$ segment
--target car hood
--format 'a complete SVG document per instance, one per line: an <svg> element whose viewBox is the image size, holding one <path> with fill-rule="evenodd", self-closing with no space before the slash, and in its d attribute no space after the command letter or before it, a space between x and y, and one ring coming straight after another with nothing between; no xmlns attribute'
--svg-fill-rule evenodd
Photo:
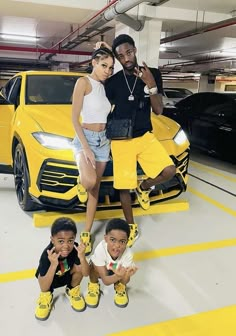
<svg viewBox="0 0 236 336"><path fill-rule="evenodd" d="M28 117L32 119L36 123L38 128L45 132L55 134L73 138L75 132L73 128L71 116L71 109L72 109L71 105L39 105L35 106L31 105L29 106L25 106L24 112L28 114Z"/></svg>
<svg viewBox="0 0 236 336"><path fill-rule="evenodd" d="M155 115L153 112L151 117L152 121L153 131L157 138L161 141L173 139L175 135L176 135L180 128L180 125L173 120L162 115Z"/></svg>

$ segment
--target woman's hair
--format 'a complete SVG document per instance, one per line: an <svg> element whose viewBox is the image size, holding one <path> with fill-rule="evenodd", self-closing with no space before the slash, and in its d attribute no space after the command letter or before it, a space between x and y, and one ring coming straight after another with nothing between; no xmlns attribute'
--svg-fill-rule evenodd
<svg viewBox="0 0 236 336"><path fill-rule="evenodd" d="M121 219L112 219L107 223L105 231L106 235L111 231L114 230L118 230L123 231L127 234L127 238L129 238L130 232L130 227L128 223L125 220Z"/></svg>
<svg viewBox="0 0 236 336"><path fill-rule="evenodd" d="M116 48L122 44L127 43L133 46L134 47L135 47L135 43L132 37L126 34L121 34L119 35L113 40L112 49L113 52L116 57Z"/></svg>
<svg viewBox="0 0 236 336"><path fill-rule="evenodd" d="M107 58L110 57L113 59L113 63L115 60L114 55L112 51L110 49L103 47L102 47L98 49L93 52L92 56L92 60L94 59L98 61L98 60L102 60Z"/></svg>
<svg viewBox="0 0 236 336"><path fill-rule="evenodd" d="M56 219L52 225L51 230L51 236L53 236L57 234L58 232L63 231L72 231L75 235L76 237L77 231L77 230L75 222L71 219L67 217L62 217L57 219Z"/></svg>

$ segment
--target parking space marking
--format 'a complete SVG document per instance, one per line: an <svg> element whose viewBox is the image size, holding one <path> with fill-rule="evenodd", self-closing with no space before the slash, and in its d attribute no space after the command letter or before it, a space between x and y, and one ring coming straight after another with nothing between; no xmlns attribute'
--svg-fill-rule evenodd
<svg viewBox="0 0 236 336"><path fill-rule="evenodd" d="M194 166L192 167L197 168L203 171L205 171L213 175L223 178L232 182L235 182L236 184L236 178L235 178L231 176L226 175L214 169L212 169L206 166L199 163L195 162L191 160L190 161L190 166Z"/></svg>
<svg viewBox="0 0 236 336"><path fill-rule="evenodd" d="M165 321L128 330L110 334L105 336L141 336L145 335L160 336L184 336L220 336L224 335L231 336L236 336L236 304L231 306L225 307L217 309L188 316L182 317L176 319Z"/></svg>
<svg viewBox="0 0 236 336"><path fill-rule="evenodd" d="M136 252L134 254L134 261L139 262L147 260L152 259L171 256L196 252L200 252L209 250L214 249L231 247L236 245L236 238L234 239L229 239L202 243L187 245L174 247L157 249L158 250L152 250ZM12 272L0 274L0 283L10 282L15 281L33 278L35 274L35 268L30 270L25 270L16 272Z"/></svg>
<svg viewBox="0 0 236 336"><path fill-rule="evenodd" d="M188 186L187 190L196 196L197 196L205 201L206 201L211 204L222 210L227 213L233 216L234 217L236 217L236 211L230 208L215 200L204 194L193 188L189 186Z"/></svg>

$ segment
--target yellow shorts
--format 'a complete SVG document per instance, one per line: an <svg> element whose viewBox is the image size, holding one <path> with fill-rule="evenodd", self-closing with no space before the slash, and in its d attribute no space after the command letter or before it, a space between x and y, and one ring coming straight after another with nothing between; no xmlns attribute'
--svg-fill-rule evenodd
<svg viewBox="0 0 236 336"><path fill-rule="evenodd" d="M164 168L174 164L165 149L162 145L151 132L147 132L142 136L137 138L126 140L111 140L111 148L113 160L114 188L119 189L133 189L137 187L137 160L147 177L154 178L160 174Z"/></svg>

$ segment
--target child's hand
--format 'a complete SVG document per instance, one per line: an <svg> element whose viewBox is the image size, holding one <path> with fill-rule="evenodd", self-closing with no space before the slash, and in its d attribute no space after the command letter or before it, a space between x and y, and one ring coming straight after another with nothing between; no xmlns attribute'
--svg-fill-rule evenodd
<svg viewBox="0 0 236 336"><path fill-rule="evenodd" d="M57 266L59 262L58 259L60 255L60 252L58 253L55 252L55 248L54 246L51 250L47 250L48 258L52 265L53 265Z"/></svg>
<svg viewBox="0 0 236 336"><path fill-rule="evenodd" d="M113 270L114 274L115 274L119 277L121 278L125 275L126 271L126 268L121 265L119 265L117 269Z"/></svg>
<svg viewBox="0 0 236 336"><path fill-rule="evenodd" d="M78 246L74 245L75 249L76 249L78 254L78 258L80 259L80 258L85 256L85 252L86 246L81 240L80 243Z"/></svg>
<svg viewBox="0 0 236 336"><path fill-rule="evenodd" d="M138 269L138 267L134 265L134 266L127 267L126 270L126 274L127 272L130 277L135 274Z"/></svg>

